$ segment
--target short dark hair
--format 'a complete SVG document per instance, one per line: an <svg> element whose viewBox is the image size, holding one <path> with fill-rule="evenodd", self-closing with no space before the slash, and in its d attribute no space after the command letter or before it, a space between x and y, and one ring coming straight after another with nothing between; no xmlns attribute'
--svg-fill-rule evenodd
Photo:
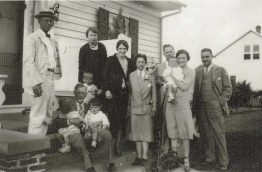
<svg viewBox="0 0 262 172"><path fill-rule="evenodd" d="M86 32L86 37L88 37L88 33L91 31L97 34L98 34L98 30L94 27L89 27Z"/></svg>
<svg viewBox="0 0 262 172"><path fill-rule="evenodd" d="M76 91L80 88L85 87L86 89L86 86L82 83L77 83L74 88L74 94L76 94Z"/></svg>
<svg viewBox="0 0 262 172"><path fill-rule="evenodd" d="M165 48L169 47L173 48L174 51L174 47L170 44L164 44L163 47L163 52Z"/></svg>
<svg viewBox="0 0 262 172"><path fill-rule="evenodd" d="M129 46L127 42L128 41L123 40L119 40L116 45L116 49L118 49L118 48L121 44L125 46L127 49L128 51Z"/></svg>
<svg viewBox="0 0 262 172"><path fill-rule="evenodd" d="M135 58L135 62L136 62L138 58L143 58L146 64L147 62L147 58L145 54L137 54Z"/></svg>
<svg viewBox="0 0 262 172"><path fill-rule="evenodd" d="M92 106L97 106L101 107L102 105L101 101L97 98L92 98L94 99L91 99L89 103L89 107Z"/></svg>
<svg viewBox="0 0 262 172"><path fill-rule="evenodd" d="M190 60L190 56L188 52L186 50L182 49L180 50L178 50L176 54L176 58L177 57L181 54L185 54L187 57L188 62Z"/></svg>
<svg viewBox="0 0 262 172"><path fill-rule="evenodd" d="M204 48L201 50L201 54L203 52L210 52L212 57L213 55L212 50L209 48Z"/></svg>

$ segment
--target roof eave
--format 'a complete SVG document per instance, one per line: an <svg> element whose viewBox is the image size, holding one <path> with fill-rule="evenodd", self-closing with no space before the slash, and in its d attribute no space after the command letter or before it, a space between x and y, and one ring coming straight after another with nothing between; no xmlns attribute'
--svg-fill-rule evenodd
<svg viewBox="0 0 262 172"><path fill-rule="evenodd" d="M117 3L122 4L120 5L126 6L133 9L141 11L156 17L161 18L163 17L163 14L161 13L166 12L175 13L177 11L181 11L182 6L183 7L186 7L186 5L178 1L173 0L171 1L165 1L168 2L174 4L174 8L172 9L171 10L170 5L168 9L166 8L165 10L158 10L151 8L147 7L145 4L155 3L153 4L155 5L157 3L163 3L164 1L158 0L153 0L155 1L150 0L140 1L136 0L132 1L117 1ZM161 8L163 9L163 7ZM140 3L141 2L141 5Z"/></svg>

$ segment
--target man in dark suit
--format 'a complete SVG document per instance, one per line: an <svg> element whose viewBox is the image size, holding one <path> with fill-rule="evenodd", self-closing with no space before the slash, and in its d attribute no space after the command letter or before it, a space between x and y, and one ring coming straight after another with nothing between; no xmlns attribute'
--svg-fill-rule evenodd
<svg viewBox="0 0 262 172"><path fill-rule="evenodd" d="M194 91L193 98L193 112L197 117L200 129L200 134L203 139L205 147L204 146L205 154L205 164L212 165L218 156L219 169L223 171L228 170L228 156L225 136L224 115L228 115L229 112L227 103L232 93L232 88L230 80L228 75L225 69L212 63L212 59L213 57L211 49L206 48L201 50L201 58L203 65L199 66L196 70L196 74Z"/></svg>
<svg viewBox="0 0 262 172"><path fill-rule="evenodd" d="M85 141L82 135L80 134L74 134L69 137L70 142L71 146L79 152L79 154L82 154L84 162L84 166L87 171L88 172L94 172L96 171L91 162L89 154L89 151L87 150ZM88 110L87 105L83 103L87 93L86 87L81 83L78 83L75 87L74 91L75 97L72 101L71 105L75 108L75 110L79 112L80 115L84 117ZM109 162L109 166L108 171L111 172L115 171L116 169L113 162L112 140L112 136L109 130L102 130L98 133L98 137L102 138L102 142L100 142L104 144L100 147L106 147L107 159L106 161ZM49 128L49 133L56 132L61 128L63 128L67 127L67 118L65 114L60 113L57 118L54 119L52 124ZM70 120L70 123L78 125L81 122L77 119L73 119L75 120ZM63 101L62 99L59 101Z"/></svg>

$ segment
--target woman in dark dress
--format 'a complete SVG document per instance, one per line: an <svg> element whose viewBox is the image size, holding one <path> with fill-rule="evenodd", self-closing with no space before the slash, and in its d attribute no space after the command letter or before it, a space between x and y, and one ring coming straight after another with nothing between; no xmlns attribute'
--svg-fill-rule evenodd
<svg viewBox="0 0 262 172"><path fill-rule="evenodd" d="M88 43L84 45L80 48L79 57L79 73L78 78L79 82L83 82L83 73L86 72L91 72L94 76L94 84L100 89L101 89L103 81L103 73L107 56L107 52L105 47L102 43L98 42L98 33L97 29L93 27L89 27L86 33L87 39L88 39Z"/></svg>
<svg viewBox="0 0 262 172"><path fill-rule="evenodd" d="M128 86L129 74L134 70L134 66L131 61L127 56L126 58L126 53L129 47L127 42L124 40L119 40L116 45L117 53L107 59L105 66L104 90L106 95L106 99L108 100L109 104L109 114L110 128L113 135L116 139L115 146L115 151L117 155L121 155L120 146L121 137L125 134L126 127L127 123L127 119L128 93Z"/></svg>

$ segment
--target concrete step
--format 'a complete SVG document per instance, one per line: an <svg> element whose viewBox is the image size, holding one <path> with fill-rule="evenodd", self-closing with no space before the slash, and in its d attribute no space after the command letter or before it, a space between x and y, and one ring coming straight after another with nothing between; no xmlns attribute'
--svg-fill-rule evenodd
<svg viewBox="0 0 262 172"><path fill-rule="evenodd" d="M78 169L81 171L84 167L83 168L82 158L80 155L75 152L64 153L54 152L55 153L51 153L47 154L47 170L50 171L61 169L62 169L66 168L63 166L74 166L74 164L78 164ZM136 156L136 153L133 151L127 151L123 152L121 157L115 157L114 162L117 168L122 168L128 165L135 160ZM103 170L102 172L107 169L106 165L106 161L104 160L104 156L94 156L92 153L90 156L95 168Z"/></svg>

